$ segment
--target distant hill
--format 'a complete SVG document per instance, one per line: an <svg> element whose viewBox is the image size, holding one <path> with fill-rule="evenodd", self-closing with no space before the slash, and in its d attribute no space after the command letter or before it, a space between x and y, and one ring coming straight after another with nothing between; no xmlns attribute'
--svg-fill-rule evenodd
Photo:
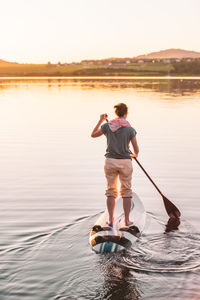
<svg viewBox="0 0 200 300"><path fill-rule="evenodd" d="M133 61L141 59L180 59L189 58L194 59L199 58L200 60L200 52L193 51L180 49L170 48L172 49L162 50L157 52L153 52L148 54L141 55L134 57L120 57L113 57L94 60L96 59L88 60L82 60L81 63L87 63L92 62L90 63L100 62L104 63L115 62L124 63L129 60L132 62ZM21 63L14 62L10 62L0 59L0 65L11 64L17 64L19 65ZM74 63L77 64L79 63Z"/></svg>
<svg viewBox="0 0 200 300"><path fill-rule="evenodd" d="M66 63L61 64L61 63L54 64L48 63L44 64L22 63L10 62L0 59L0 76L68 76L200 76L200 52L183 50L181 49L169 49L151 53L146 55L142 55L135 57L113 58L115 57L95 60L84 60L80 62Z"/></svg>
<svg viewBox="0 0 200 300"><path fill-rule="evenodd" d="M18 64L15 62L10 62L0 59L0 64Z"/></svg>
<svg viewBox="0 0 200 300"><path fill-rule="evenodd" d="M134 58L141 59L166 59L175 58L179 59L188 58L200 58L200 52L184 50L180 49L173 49L174 48L170 49L164 50L157 52L153 52L146 55L140 55Z"/></svg>

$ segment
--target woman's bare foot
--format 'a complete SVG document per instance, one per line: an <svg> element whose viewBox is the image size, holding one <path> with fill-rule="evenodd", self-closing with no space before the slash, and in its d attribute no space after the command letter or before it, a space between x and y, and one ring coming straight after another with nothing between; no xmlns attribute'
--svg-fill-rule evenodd
<svg viewBox="0 0 200 300"><path fill-rule="evenodd" d="M133 225L133 221L127 220L129 221L125 221L125 225L128 226Z"/></svg>
<svg viewBox="0 0 200 300"><path fill-rule="evenodd" d="M111 227L113 226L113 220L112 222L108 221L107 220L106 224Z"/></svg>

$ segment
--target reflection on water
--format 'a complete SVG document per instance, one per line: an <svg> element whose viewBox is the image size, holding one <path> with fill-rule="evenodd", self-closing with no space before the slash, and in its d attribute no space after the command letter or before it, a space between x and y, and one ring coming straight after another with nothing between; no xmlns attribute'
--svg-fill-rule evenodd
<svg viewBox="0 0 200 300"><path fill-rule="evenodd" d="M199 212L200 142L199 138L200 122L199 116L200 106L200 78L180 78L172 79L150 78L40 78L10 79L0 78L0 234L0 258L1 274L0 299L18 300L25 299L29 300L100 299L138 299L186 299L199 299L200 252ZM98 255L91 251L88 241L90 229L105 207L105 182L103 170L105 147L105 138L91 139L90 134L101 113L107 112L110 120L114 117L113 107L116 102L126 102L129 108L128 120L137 129L140 148L139 160L162 191L181 210L181 220L168 219L162 199L143 173L134 162L133 188L142 200L147 211L148 218L144 234L129 252L108 256Z"/></svg>
<svg viewBox="0 0 200 300"><path fill-rule="evenodd" d="M0 77L0 89L10 88L11 86L18 87L21 85L47 85L49 88L53 86L59 86L78 87L84 89L130 89L130 88L135 90L140 91L167 93L175 95L182 95L196 93L200 93L200 77L173 77L151 77L128 77L130 78L124 77L75 77L77 78L69 77L45 77L37 78L39 77L10 78L6 78Z"/></svg>
<svg viewBox="0 0 200 300"><path fill-rule="evenodd" d="M120 299L131 299L136 300L141 299L140 292L137 287L137 279L133 275L130 268L126 266L121 263L122 257L121 253L110 257L106 255L107 256L102 256L99 260L99 265L100 269L103 274L104 278L104 282L102 287L98 291L94 299L113 299L111 300ZM127 255L124 253L124 257Z"/></svg>

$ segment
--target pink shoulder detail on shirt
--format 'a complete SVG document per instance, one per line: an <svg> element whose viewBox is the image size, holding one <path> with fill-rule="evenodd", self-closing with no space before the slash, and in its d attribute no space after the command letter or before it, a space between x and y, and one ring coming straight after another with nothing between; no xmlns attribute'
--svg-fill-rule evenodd
<svg viewBox="0 0 200 300"><path fill-rule="evenodd" d="M124 127L131 127L130 123L125 119L123 118L117 118L115 119L114 119L109 122L109 126L112 132L114 132L118 130L119 128Z"/></svg>

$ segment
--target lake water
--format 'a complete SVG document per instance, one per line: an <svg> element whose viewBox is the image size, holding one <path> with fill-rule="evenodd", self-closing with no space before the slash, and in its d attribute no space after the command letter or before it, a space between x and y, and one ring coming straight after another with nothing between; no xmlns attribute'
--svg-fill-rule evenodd
<svg viewBox="0 0 200 300"><path fill-rule="evenodd" d="M200 78L178 78L174 79L136 78L43 78L39 79L31 78L0 78L0 268L0 300L26 300L100 299L127 300L154 299L200 299L199 279L200 275L200 198ZM90 229L105 207L105 182L103 169L106 141L104 136L93 140L90 135L101 113L108 113L109 119L114 118L113 107L117 102L125 102L129 108L128 120L137 131L137 137L140 148L139 160L155 181L165 196L171 200L180 210L182 214L179 230L165 234L165 225L168 219L160 196L144 174L134 162L134 173L133 184L134 190L143 201L147 214L147 221L144 233L135 245L124 254L98 255L91 251L88 241Z"/></svg>

